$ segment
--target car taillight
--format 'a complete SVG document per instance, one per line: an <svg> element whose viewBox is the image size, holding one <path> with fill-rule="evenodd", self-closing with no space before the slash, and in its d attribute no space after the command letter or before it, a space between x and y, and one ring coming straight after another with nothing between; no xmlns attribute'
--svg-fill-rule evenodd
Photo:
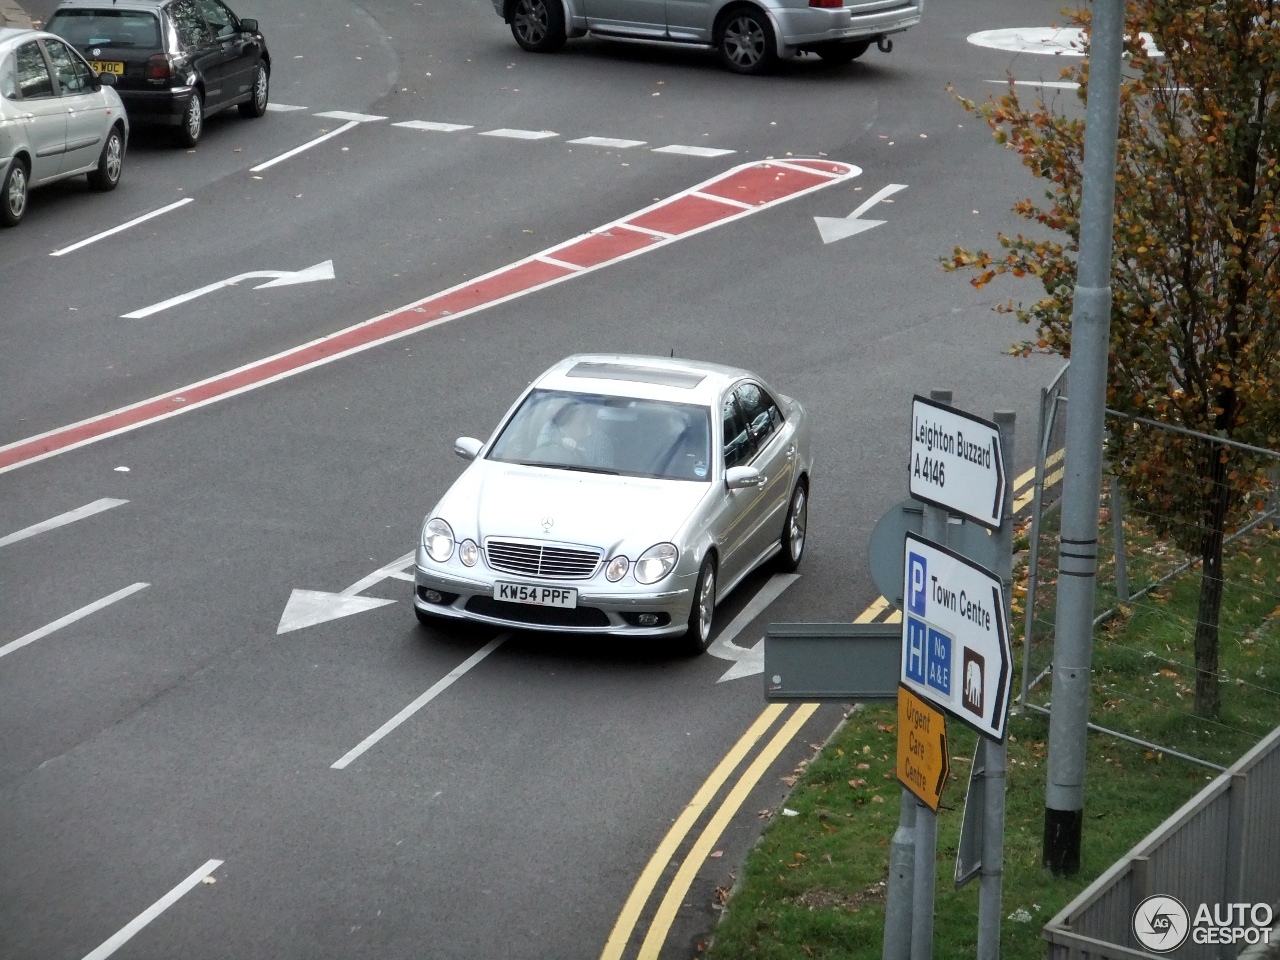
<svg viewBox="0 0 1280 960"><path fill-rule="evenodd" d="M144 75L147 80L169 80L171 75L171 65L168 56L164 54L157 54L150 57L146 62Z"/></svg>
<svg viewBox="0 0 1280 960"><path fill-rule="evenodd" d="M839 8L844 6L844 0L809 0L809 7L826 8Z"/></svg>

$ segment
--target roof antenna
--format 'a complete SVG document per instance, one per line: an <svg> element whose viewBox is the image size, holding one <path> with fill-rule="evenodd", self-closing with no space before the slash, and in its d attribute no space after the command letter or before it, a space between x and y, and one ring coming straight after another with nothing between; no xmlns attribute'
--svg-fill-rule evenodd
<svg viewBox="0 0 1280 960"><path fill-rule="evenodd" d="M670 353L670 358L674 358L674 348L671 348Z"/></svg>

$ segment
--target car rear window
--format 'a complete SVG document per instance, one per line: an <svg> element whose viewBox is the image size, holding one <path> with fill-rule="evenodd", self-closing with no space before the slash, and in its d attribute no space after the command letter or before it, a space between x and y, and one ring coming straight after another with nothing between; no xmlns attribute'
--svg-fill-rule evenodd
<svg viewBox="0 0 1280 960"><path fill-rule="evenodd" d="M98 46L157 49L161 48L159 19L149 11L75 9L56 13L46 28L78 47Z"/></svg>

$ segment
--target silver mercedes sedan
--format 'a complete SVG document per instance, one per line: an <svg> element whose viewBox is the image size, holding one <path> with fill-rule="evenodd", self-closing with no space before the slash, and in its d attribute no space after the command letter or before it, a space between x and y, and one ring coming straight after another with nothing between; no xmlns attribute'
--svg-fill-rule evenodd
<svg viewBox="0 0 1280 960"><path fill-rule="evenodd" d="M783 571L797 568L805 546L811 454L808 421L803 407L746 370L685 360L623 355L574 355L560 362L533 381L510 409L487 442L463 436L454 450L471 463L425 519L416 553L415 613L425 625L437 618L453 618L512 628L635 637L683 636L690 653L709 647L715 606L753 570L773 559Z"/></svg>

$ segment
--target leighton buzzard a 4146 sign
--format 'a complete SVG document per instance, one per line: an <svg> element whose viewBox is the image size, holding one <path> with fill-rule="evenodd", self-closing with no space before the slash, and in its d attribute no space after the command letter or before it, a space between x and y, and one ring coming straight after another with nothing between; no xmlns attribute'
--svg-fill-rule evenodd
<svg viewBox="0 0 1280 960"><path fill-rule="evenodd" d="M1012 662L1002 586L999 578L974 562L910 532L906 536L904 572L904 603L901 682L908 689L988 736L1003 742L1010 698Z"/></svg>
<svg viewBox="0 0 1280 960"><path fill-rule="evenodd" d="M998 426L993 423L917 395L913 400L910 460L910 494L916 499L951 510L993 530L1002 522L1006 479L1004 473Z"/></svg>

